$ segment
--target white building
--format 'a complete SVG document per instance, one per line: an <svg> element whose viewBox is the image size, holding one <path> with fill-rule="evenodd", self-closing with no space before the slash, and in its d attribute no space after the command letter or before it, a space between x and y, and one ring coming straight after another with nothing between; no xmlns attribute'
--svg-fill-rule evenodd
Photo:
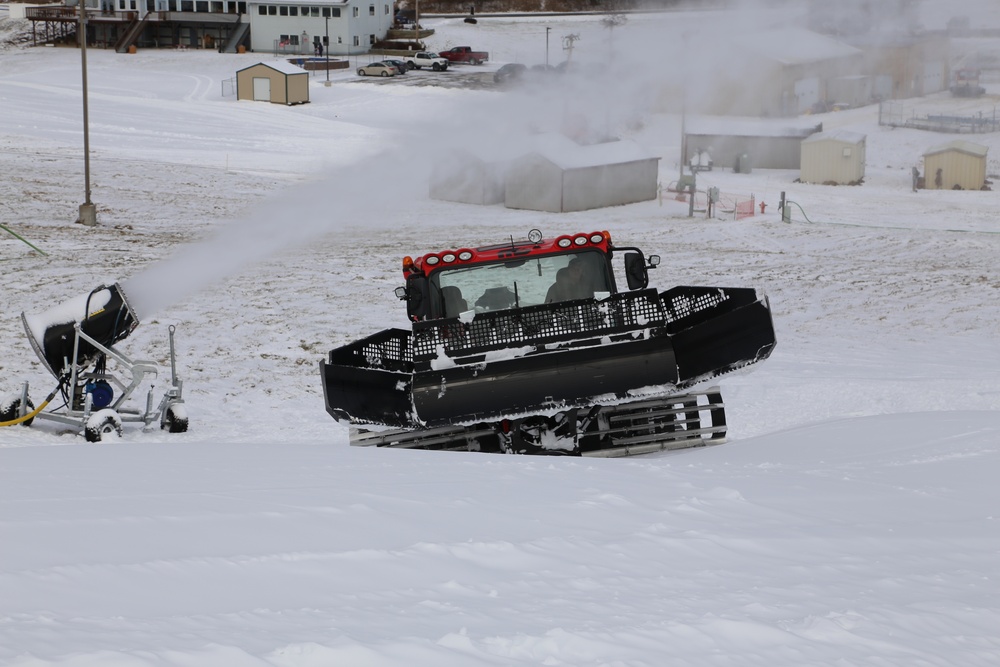
<svg viewBox="0 0 1000 667"><path fill-rule="evenodd" d="M393 23L392 0L345 0L337 3L326 0L251 0L248 5L252 51L265 51L312 55L316 53L318 45L329 41L324 50L329 49L329 55L347 55L367 52L376 41L383 38Z"/></svg>

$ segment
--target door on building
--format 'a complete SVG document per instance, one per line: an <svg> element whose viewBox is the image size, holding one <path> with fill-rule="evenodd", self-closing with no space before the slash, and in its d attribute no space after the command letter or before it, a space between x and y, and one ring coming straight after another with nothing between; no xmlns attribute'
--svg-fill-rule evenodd
<svg viewBox="0 0 1000 667"><path fill-rule="evenodd" d="M271 80L266 77L253 77L253 101L270 101L271 97Z"/></svg>
<svg viewBox="0 0 1000 667"><path fill-rule="evenodd" d="M819 81L818 77L811 77L796 81L794 85L794 91L797 103L797 113L802 113L811 109L820 101L819 90Z"/></svg>

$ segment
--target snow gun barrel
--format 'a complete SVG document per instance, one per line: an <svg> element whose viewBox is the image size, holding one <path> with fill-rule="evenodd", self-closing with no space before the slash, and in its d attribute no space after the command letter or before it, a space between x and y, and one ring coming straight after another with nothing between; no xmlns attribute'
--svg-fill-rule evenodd
<svg viewBox="0 0 1000 667"><path fill-rule="evenodd" d="M75 367L78 371L101 358L105 353L104 349L125 338L138 326L139 321L119 284L102 285L87 293L80 295L36 315L20 314L31 345L47 369L58 379L70 374ZM76 335L77 328L81 335Z"/></svg>

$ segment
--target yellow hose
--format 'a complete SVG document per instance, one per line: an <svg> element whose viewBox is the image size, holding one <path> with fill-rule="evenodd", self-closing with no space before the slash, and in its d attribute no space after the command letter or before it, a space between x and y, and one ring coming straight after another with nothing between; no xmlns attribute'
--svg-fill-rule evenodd
<svg viewBox="0 0 1000 667"><path fill-rule="evenodd" d="M55 396L59 389L58 387L52 391L41 404L31 412L12 420L0 422L0 427L15 425L29 420L33 418L47 406Z"/></svg>

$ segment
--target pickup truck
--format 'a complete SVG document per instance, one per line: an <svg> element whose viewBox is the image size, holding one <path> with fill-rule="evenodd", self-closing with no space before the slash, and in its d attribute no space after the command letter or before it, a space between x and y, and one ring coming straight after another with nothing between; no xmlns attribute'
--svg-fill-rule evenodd
<svg viewBox="0 0 1000 667"><path fill-rule="evenodd" d="M440 56L447 59L450 62L468 63L474 65L480 64L489 60L489 56L488 52L482 51L474 51L470 46L458 46L447 50L439 52Z"/></svg>
<svg viewBox="0 0 1000 667"><path fill-rule="evenodd" d="M435 71L442 71L447 69L450 61L432 52L416 52L412 54L401 57L407 63L408 69L421 69L424 67L429 67Z"/></svg>

